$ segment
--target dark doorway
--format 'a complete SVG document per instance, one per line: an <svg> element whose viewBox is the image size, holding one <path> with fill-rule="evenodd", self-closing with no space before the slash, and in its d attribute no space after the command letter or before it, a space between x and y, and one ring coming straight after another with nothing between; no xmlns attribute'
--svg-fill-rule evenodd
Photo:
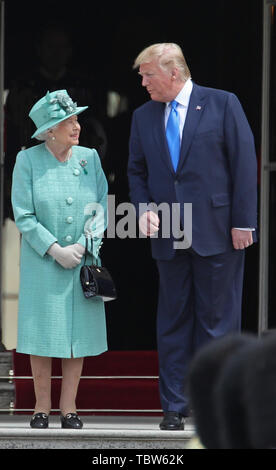
<svg viewBox="0 0 276 470"><path fill-rule="evenodd" d="M148 99L132 66L135 57L144 47L156 42L176 42L182 47L194 81L201 85L228 90L237 94L245 110L254 134L258 154L260 145L261 99L262 25L262 0L214 0L210 2L203 0L162 1L102 2L90 2L80 1L72 5L62 1L56 2L45 0L41 7L36 1L20 2L6 1L5 40L5 87L9 92L6 104L6 155L5 166L6 184L5 217L12 217L9 196L10 179L16 155L22 146L31 146L32 123L28 121L27 115L32 104L49 90L66 89L78 105L89 105L90 112L84 118L81 145L97 147L109 184L109 193L116 196L116 204L129 200L126 172L130 123L133 110ZM157 270L150 256L150 246L147 239L105 239L102 253L104 262L110 269L116 281L119 296L118 300L107 305L107 319L110 350L155 349L155 326L158 286ZM243 321L243 329L257 331L258 283L258 244L248 249L246 262Z"/></svg>

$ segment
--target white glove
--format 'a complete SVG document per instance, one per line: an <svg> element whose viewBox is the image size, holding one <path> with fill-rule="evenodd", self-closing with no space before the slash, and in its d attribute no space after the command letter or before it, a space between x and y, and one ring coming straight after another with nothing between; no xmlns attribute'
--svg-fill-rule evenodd
<svg viewBox="0 0 276 470"><path fill-rule="evenodd" d="M152 211L147 211L141 215L139 219L139 228L142 233L147 236L151 236L159 230L159 218L157 214L156 214Z"/></svg>
<svg viewBox="0 0 276 470"><path fill-rule="evenodd" d="M64 247L61 247L58 243L54 243L48 250L47 253L55 259L62 267L66 269L70 269L75 267L80 264L83 255L86 249L80 244L75 244Z"/></svg>
<svg viewBox="0 0 276 470"><path fill-rule="evenodd" d="M84 246L78 243L72 245L70 246L74 246L77 251L81 256L82 258L83 254L84 256L85 250Z"/></svg>

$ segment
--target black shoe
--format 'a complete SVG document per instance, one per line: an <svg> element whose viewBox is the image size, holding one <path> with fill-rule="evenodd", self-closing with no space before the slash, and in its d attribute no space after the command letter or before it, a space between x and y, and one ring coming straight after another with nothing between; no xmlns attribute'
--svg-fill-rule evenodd
<svg viewBox="0 0 276 470"><path fill-rule="evenodd" d="M63 416L62 413L60 417L61 421L61 426L62 428L81 429L83 426L83 424L79 417L76 413L69 413L65 415L67 416Z"/></svg>
<svg viewBox="0 0 276 470"><path fill-rule="evenodd" d="M48 428L48 415L40 412L33 415L31 420L30 423L31 428L42 429Z"/></svg>
<svg viewBox="0 0 276 470"><path fill-rule="evenodd" d="M164 417L161 423L160 424L160 429L163 430L184 430L184 421L183 417L180 413L176 412L168 411L170 412L164 412Z"/></svg>

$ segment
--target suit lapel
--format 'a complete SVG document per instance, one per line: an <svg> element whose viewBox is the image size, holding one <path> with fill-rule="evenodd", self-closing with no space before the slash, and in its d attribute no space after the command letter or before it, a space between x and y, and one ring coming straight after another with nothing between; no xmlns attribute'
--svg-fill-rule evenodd
<svg viewBox="0 0 276 470"><path fill-rule="evenodd" d="M182 141L180 153L179 164L178 162L177 172L179 172L184 163L188 153L194 135L203 113L206 102L206 97L203 93L201 88L197 85L193 84L193 89L191 95L184 127L182 137Z"/></svg>
<svg viewBox="0 0 276 470"><path fill-rule="evenodd" d="M154 124L154 137L156 142L160 149L160 155L163 159L169 170L173 173L175 173L173 168L170 154L167 142L165 127L164 113L165 111L165 104L163 103L156 102L156 115L153 120Z"/></svg>

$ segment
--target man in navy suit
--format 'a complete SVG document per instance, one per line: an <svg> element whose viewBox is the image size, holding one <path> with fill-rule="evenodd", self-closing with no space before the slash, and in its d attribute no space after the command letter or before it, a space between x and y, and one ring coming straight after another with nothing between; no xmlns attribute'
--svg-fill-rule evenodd
<svg viewBox="0 0 276 470"><path fill-rule="evenodd" d="M244 250L254 242L257 223L257 170L254 139L240 102L234 94L225 91L198 86L191 79L191 75L180 47L174 43L154 44L141 52L135 61L134 68L138 68L143 84L152 99L134 111L132 121L128 173L131 199L139 215L139 228L144 235L151 237L152 256L156 261L159 274L159 294L157 318L157 337L159 364L159 385L161 402L164 414L160 429L173 430L184 429L184 417L189 415L186 385L190 359L197 350L208 341L234 331L240 331L244 259ZM168 217L158 210L164 202L172 209L178 202L180 209L180 232L184 233L184 243L177 244L171 220L168 236ZM185 219L185 207L189 203L193 209ZM187 221L193 226L188 228Z"/></svg>

